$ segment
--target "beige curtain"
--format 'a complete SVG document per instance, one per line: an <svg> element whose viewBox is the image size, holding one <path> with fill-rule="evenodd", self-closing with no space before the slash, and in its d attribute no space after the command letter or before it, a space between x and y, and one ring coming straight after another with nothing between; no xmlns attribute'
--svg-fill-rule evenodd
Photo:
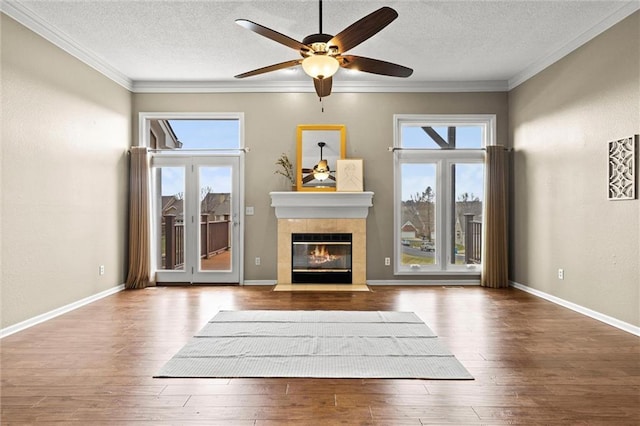
<svg viewBox="0 0 640 426"><path fill-rule="evenodd" d="M131 150L130 161L129 225L129 240L128 249L129 253L128 274L125 286L128 289L135 289L144 288L150 284L150 239L149 206L149 175L150 171L147 147L133 147Z"/></svg>
<svg viewBox="0 0 640 426"><path fill-rule="evenodd" d="M508 277L508 242L507 238L508 222L507 184L508 176L507 170L508 158L508 152L503 145L487 146L486 168L487 167L486 198L484 218L483 254L481 280L481 286L496 288L504 288L509 286Z"/></svg>

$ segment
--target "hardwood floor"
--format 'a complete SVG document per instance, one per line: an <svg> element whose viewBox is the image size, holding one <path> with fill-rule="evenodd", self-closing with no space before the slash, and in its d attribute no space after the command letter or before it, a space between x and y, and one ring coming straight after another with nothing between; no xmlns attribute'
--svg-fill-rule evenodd
<svg viewBox="0 0 640 426"><path fill-rule="evenodd" d="M274 425L367 425L475 424L640 425L640 338L515 289L492 290L475 287L373 287L371 292L271 292L269 287L161 287L119 293L1 340L1 421L2 425L33 423L109 425L133 424ZM155 379L151 376L220 309L394 310L414 311L427 323L474 376L474 381L392 380L273 379Z"/></svg>

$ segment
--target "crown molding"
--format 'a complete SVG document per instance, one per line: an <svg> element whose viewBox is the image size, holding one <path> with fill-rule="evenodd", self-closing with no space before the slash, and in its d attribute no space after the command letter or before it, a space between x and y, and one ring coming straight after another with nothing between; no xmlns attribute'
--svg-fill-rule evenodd
<svg viewBox="0 0 640 426"><path fill-rule="evenodd" d="M510 91L577 49L616 24L640 9L640 0L633 0L625 4L615 12L604 19L596 25L565 45L561 48L534 62L523 70L512 77L508 82L508 90Z"/></svg>
<svg viewBox="0 0 640 426"><path fill-rule="evenodd" d="M268 82L262 81L254 82L246 80L238 81L134 81L132 88L133 93L311 93L315 91L310 79L307 81L286 81ZM399 81L391 84L387 82L339 81L333 81L332 93L396 93L429 92L499 92L508 90L508 82L504 79L494 81L449 81L441 82L419 81Z"/></svg>
<svg viewBox="0 0 640 426"><path fill-rule="evenodd" d="M133 84L132 80L109 64L99 56L82 46L76 43L72 38L50 24L33 11L19 1L11 0L0 1L0 11L55 45L126 89L131 91Z"/></svg>

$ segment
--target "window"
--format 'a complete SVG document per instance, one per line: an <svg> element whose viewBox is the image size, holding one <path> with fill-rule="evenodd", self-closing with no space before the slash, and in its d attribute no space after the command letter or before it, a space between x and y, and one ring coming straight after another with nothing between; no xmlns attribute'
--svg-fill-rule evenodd
<svg viewBox="0 0 640 426"><path fill-rule="evenodd" d="M395 184L394 207L395 274L464 273L478 274L482 258L481 245L484 193L484 146L494 144L495 115L396 115L395 119L394 152L394 174Z"/></svg>
<svg viewBox="0 0 640 426"><path fill-rule="evenodd" d="M240 148L240 123L238 118L228 118L202 119L151 119L148 124L150 135L150 148L162 152L195 151L211 151L236 150Z"/></svg>

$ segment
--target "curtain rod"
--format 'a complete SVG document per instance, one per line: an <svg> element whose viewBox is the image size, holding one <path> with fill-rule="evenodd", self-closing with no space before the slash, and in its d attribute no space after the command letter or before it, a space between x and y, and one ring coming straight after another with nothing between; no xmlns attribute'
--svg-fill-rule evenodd
<svg viewBox="0 0 640 426"><path fill-rule="evenodd" d="M224 148L210 149L204 148L182 149L173 150L167 149L158 149L148 148L148 152L156 152L175 153L186 152L184 153L195 152L232 152L239 151L244 153L251 152L249 147L244 148ZM126 154L130 154L130 149L128 149Z"/></svg>
<svg viewBox="0 0 640 426"><path fill-rule="evenodd" d="M435 149L413 148L391 147L387 147L389 152L402 151L418 151L422 152L429 151L434 151L438 152L443 151L486 151L486 147L482 148L465 148L443 149ZM512 152L514 148L503 147L506 152ZM501 146L499 145L491 145L494 146Z"/></svg>

